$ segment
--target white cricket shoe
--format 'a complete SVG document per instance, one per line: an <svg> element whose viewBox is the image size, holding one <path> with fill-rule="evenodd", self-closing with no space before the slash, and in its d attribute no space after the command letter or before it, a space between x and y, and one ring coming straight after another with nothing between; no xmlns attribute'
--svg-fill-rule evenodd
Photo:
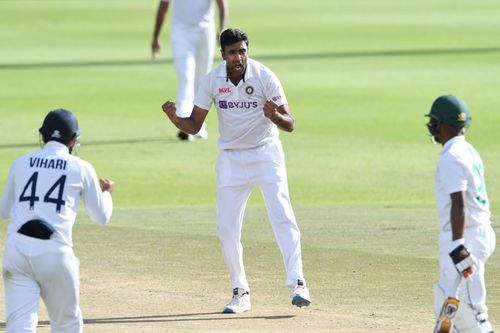
<svg viewBox="0 0 500 333"><path fill-rule="evenodd" d="M298 307L307 306L309 306L311 302L311 299L308 288L305 286L302 280L298 280L298 282L294 289L294 290L291 296L292 304Z"/></svg>
<svg viewBox="0 0 500 333"><path fill-rule="evenodd" d="M233 288L233 295L231 300L224 308L222 312L225 313L242 313L251 309L251 306L249 292L241 288Z"/></svg>

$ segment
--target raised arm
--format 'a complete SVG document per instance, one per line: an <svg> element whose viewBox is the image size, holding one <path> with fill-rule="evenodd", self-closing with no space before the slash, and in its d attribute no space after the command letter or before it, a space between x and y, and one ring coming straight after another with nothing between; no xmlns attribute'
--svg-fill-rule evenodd
<svg viewBox="0 0 500 333"><path fill-rule="evenodd" d="M166 101L162 106L163 111L168 117L173 124L180 130L186 133L191 134L195 134L199 132L206 117L208 113L208 110L203 109L195 105L192 112L190 117L186 118L182 118L177 116L175 103L170 101Z"/></svg>

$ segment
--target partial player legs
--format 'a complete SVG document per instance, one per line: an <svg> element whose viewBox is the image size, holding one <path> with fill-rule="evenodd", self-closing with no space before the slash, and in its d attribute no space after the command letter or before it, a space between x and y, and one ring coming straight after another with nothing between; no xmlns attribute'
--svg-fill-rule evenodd
<svg viewBox="0 0 500 333"><path fill-rule="evenodd" d="M263 195L271 224L277 241L282 254L285 268L287 274L286 285L289 288L294 288L298 280L304 281L301 253L300 231L296 223L295 218L288 196L286 182L265 184L259 186Z"/></svg>
<svg viewBox="0 0 500 333"><path fill-rule="evenodd" d="M207 54L198 48L203 44L199 42L205 38L204 30L201 30L197 33L190 31L188 32L176 29L172 33L172 49L174 62L176 69L178 84L176 98L177 114L181 117L189 117L192 112L195 93L198 85L203 77L209 70L213 61L213 52L209 62L207 59ZM204 123L202 127L196 136L200 138L207 138L207 133ZM211 39L211 44L213 44L215 39ZM207 50L207 45L202 48Z"/></svg>
<svg viewBox="0 0 500 333"><path fill-rule="evenodd" d="M476 272L467 279L462 281L458 291L458 297L461 303L455 321L455 326L462 332L482 332L484 327L487 327L485 332L489 332L488 311L486 304L486 289L484 275L485 263L493 251L495 246L495 236L493 231L490 226L465 228L464 235L466 244L472 254L477 259L478 263ZM451 241L451 232L442 232L440 235L440 275L439 288L444 296L449 296L454 293L451 287L458 274L454 265L448 254ZM435 303L435 312L440 305Z"/></svg>
<svg viewBox="0 0 500 333"><path fill-rule="evenodd" d="M249 287L244 268L243 261L243 248L241 242L241 232L244 212L247 200L251 192L251 187L247 186L239 186L235 187L223 187L217 189L218 200L217 213L217 231L225 261L229 271L232 288L241 288L249 292Z"/></svg>
<svg viewBox="0 0 500 333"><path fill-rule="evenodd" d="M196 45L192 35L180 30L174 30L172 33L172 48L173 58L176 70L178 83L176 99L177 113L179 117L188 117L191 115L195 90L195 72L196 68L195 49Z"/></svg>
<svg viewBox="0 0 500 333"><path fill-rule="evenodd" d="M79 261L74 255L72 250L69 247L60 252L45 254L44 257L36 262L38 275L42 282L41 295L49 313L52 331L52 333L78 333L83 331L83 321L79 305L79 293L80 289L79 280Z"/></svg>
<svg viewBox="0 0 500 333"><path fill-rule="evenodd" d="M28 261L23 254L20 253L12 242L8 241L5 248L3 264L3 277L5 293L6 313L6 333L35 333L38 320L38 307L40 295L40 290L39 286L32 276L32 271Z"/></svg>

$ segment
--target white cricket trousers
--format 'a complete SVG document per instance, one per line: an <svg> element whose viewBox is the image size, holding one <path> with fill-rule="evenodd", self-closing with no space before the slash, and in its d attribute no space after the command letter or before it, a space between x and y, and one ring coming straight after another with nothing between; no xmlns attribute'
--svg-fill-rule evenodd
<svg viewBox="0 0 500 333"><path fill-rule="evenodd" d="M274 234L282 254L287 277L285 285L291 289L297 284L297 280L304 280L301 253L300 232L290 203L286 171L283 151L280 140L257 148L236 150L220 150L216 167L217 175L217 231L225 261L229 271L232 288L241 288L248 291L250 290L246 276L243 261L243 248L241 242L241 232L245 207L253 187L258 186L263 196Z"/></svg>
<svg viewBox="0 0 500 333"><path fill-rule="evenodd" d="M465 227L464 234L465 246L473 256L477 259L478 263L477 271L469 278L462 281L458 291L458 297L461 301L471 305L477 313L487 314L488 309L486 305L486 290L484 277L485 267L485 263L494 251L496 242L496 237L491 225ZM440 262L440 279L439 284L446 297L455 295L455 290L452 290L458 274L454 264L449 255L451 251L452 235L451 231L442 231L439 236ZM435 311L437 314L441 310L442 304L435 304Z"/></svg>
<svg viewBox="0 0 500 333"><path fill-rule="evenodd" d="M41 297L45 304L49 314L52 333L83 333L83 321L79 305L79 261L75 256L71 247L59 244L50 240L42 240L18 234L8 235L3 260L3 277L5 289L6 315L6 333L35 333L38 320L38 312L39 298Z"/></svg>
<svg viewBox="0 0 500 333"><path fill-rule="evenodd" d="M196 91L202 79L211 69L213 62L216 38L214 25L210 24L208 27L186 28L172 27L171 41L174 64L176 68L178 84L176 98L176 112L179 117L185 118L190 116L192 112L194 99Z"/></svg>

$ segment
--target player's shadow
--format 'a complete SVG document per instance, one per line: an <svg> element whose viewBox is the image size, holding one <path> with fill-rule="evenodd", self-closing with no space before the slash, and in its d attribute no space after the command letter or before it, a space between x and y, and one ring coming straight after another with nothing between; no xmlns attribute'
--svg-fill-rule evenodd
<svg viewBox="0 0 500 333"><path fill-rule="evenodd" d="M206 313L194 313L182 314L160 315L147 316L127 317L100 318L92 319L85 319L84 323L88 325L95 324L129 323L145 323L168 322L212 321L237 320L251 320L255 319L274 320L292 319L296 315L292 315L254 316L246 314L241 315L223 314L219 312L208 312Z"/></svg>
<svg viewBox="0 0 500 333"><path fill-rule="evenodd" d="M118 317L84 319L84 325L106 324L149 323L187 322L210 321L239 320L253 320L257 319L272 320L277 320L290 319L295 317L295 315L254 316L246 314L241 315L225 314L218 312L209 312L205 313L196 313L178 314L162 315L140 316ZM50 325L50 321L39 321L38 326L46 326ZM0 328L5 328L6 326L5 322L0 322Z"/></svg>
<svg viewBox="0 0 500 333"><path fill-rule="evenodd" d="M164 136L166 137L153 137L121 139L99 140L85 140L81 145L88 146L118 145L140 144L145 143L164 143L169 144L176 143L180 143L184 142L175 137L176 138ZM29 148L38 147L41 145L35 141L30 143L14 143L0 144L0 149L19 148Z"/></svg>

